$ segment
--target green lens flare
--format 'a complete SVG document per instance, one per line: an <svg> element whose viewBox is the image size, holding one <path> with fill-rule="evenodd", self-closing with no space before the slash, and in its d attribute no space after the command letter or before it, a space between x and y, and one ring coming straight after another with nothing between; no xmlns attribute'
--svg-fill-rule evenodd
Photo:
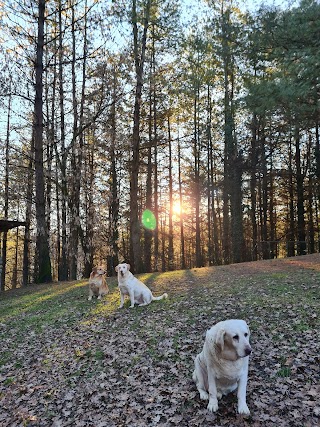
<svg viewBox="0 0 320 427"><path fill-rule="evenodd" d="M142 218L141 220L144 227L149 230L155 230L157 224L156 223L156 218L152 211L151 211L147 209L142 213Z"/></svg>

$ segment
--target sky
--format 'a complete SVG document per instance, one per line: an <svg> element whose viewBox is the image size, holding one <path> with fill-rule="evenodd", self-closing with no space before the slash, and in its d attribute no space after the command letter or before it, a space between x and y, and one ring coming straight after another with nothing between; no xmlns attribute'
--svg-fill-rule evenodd
<svg viewBox="0 0 320 427"><path fill-rule="evenodd" d="M241 7L241 9L246 10L254 11L259 9L261 5L268 6L273 6L280 7L284 8L288 6L295 6L297 5L301 2L297 0L238 0L238 2ZM203 0L181 0L183 1L187 4L189 4L195 6L200 3L200 4L203 3Z"/></svg>
<svg viewBox="0 0 320 427"><path fill-rule="evenodd" d="M299 1L293 0L240 0L239 3L242 7L251 11L257 10L262 4L265 6L273 6L284 8L288 6L295 6L299 4Z"/></svg>

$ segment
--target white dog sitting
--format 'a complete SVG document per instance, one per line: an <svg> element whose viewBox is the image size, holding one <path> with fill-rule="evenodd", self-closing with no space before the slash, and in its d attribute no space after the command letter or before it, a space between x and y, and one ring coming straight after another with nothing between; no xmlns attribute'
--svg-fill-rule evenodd
<svg viewBox="0 0 320 427"><path fill-rule="evenodd" d="M158 297L154 297L150 289L143 283L135 277L133 275L130 271L130 264L123 263L116 266L115 269L118 274L118 282L120 293L120 308L123 308L125 295L129 295L131 303L130 308L133 308L135 303L141 306L150 304L153 300L160 300L168 297L167 292Z"/></svg>
<svg viewBox="0 0 320 427"><path fill-rule="evenodd" d="M249 343L249 338L250 332L248 326L244 320L233 320L221 321L207 331L204 346L202 352L196 356L193 377L202 400L209 400L208 407L208 411L215 412L218 410L218 399L227 394L237 389L238 409L238 414L250 414L246 401L246 388L247 384L249 356L251 352L251 347Z"/></svg>

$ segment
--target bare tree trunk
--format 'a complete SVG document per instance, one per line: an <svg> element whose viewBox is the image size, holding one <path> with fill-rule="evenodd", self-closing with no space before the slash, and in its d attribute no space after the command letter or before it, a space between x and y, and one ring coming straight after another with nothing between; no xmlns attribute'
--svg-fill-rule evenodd
<svg viewBox="0 0 320 427"><path fill-rule="evenodd" d="M15 254L14 257L13 272L11 282L11 287L12 289L16 289L18 284L18 258L19 238L19 228L17 227L16 231L15 246L14 250ZM19 206L18 209L19 211Z"/></svg>
<svg viewBox="0 0 320 427"><path fill-rule="evenodd" d="M159 211L158 182L158 152L157 129L157 119L156 114L155 99L153 104L154 114L154 145L153 143L154 149L154 189L154 209L153 209L156 220L156 224L159 224ZM159 272L159 228L158 225L154 231L154 270Z"/></svg>
<svg viewBox="0 0 320 427"><path fill-rule="evenodd" d="M26 221L24 238L23 259L23 273L22 286L28 286L30 274L30 225L32 213L32 207L34 183L34 175L33 171L34 157L34 136L32 135L31 147L30 148L28 167L27 176L26 204L25 223Z"/></svg>
<svg viewBox="0 0 320 427"><path fill-rule="evenodd" d="M298 242L297 249L298 255L302 255L306 254L306 241L305 220L304 215L305 211L304 206L304 178L301 166L300 140L299 130L297 126L295 126L295 155L296 171L297 175L296 179L297 185L297 216L298 234L297 232Z"/></svg>
<svg viewBox="0 0 320 427"><path fill-rule="evenodd" d="M309 244L308 253L314 253L315 251L315 227L314 220L315 214L314 216L313 197L313 190L315 186L314 187L313 177L309 175L308 192L308 206L307 210L308 214L308 238Z"/></svg>
<svg viewBox="0 0 320 427"><path fill-rule="evenodd" d="M169 225L168 248L168 270L170 271L174 269L174 257L173 234L173 188L172 165L172 147L171 136L170 121L170 117L168 117L168 134L169 156L169 207L170 205L169 212Z"/></svg>
<svg viewBox="0 0 320 427"><path fill-rule="evenodd" d="M59 24L59 98L60 120L61 157L60 167L61 175L60 183L56 181L57 188L61 188L61 249L58 275L58 279L62 281L68 279L67 245L67 196L68 192L67 187L67 155L65 145L65 117L64 98L65 94L64 89L63 60L64 62L63 47L62 6L60 1L58 14Z"/></svg>
<svg viewBox="0 0 320 427"><path fill-rule="evenodd" d="M213 198L213 209L214 215L213 222L214 220L213 228L214 232L215 252L215 258L218 265L222 264L222 256L221 245L222 239L221 237L223 229L223 222L221 216L221 203L219 193L219 191L215 191L216 195ZM213 179L213 188L218 189L219 187L218 182L217 173L215 173ZM216 166L214 166L214 170L216 170ZM216 211L214 210L216 206Z"/></svg>
<svg viewBox="0 0 320 427"><path fill-rule="evenodd" d="M235 155L233 163L232 178L231 201L232 240L232 262L242 262L244 259L245 250L243 236L242 209L242 159L240 155L236 154Z"/></svg>
<svg viewBox="0 0 320 427"><path fill-rule="evenodd" d="M56 149L57 142L56 137L56 123L57 81L58 77L57 66L58 59L57 55L54 55L53 64L53 78L52 82L48 81L49 77L48 69L46 72L46 76L47 80L46 85L47 91L46 96L47 116L49 119L47 129L47 142L48 175L49 179L47 179L47 214L48 230L50 235L51 219L51 207L52 201L51 194L53 182L55 183L56 206L55 204L57 225L56 243L54 246L54 250L53 275L56 280L59 276L60 254L61 241L60 243L60 223L59 200L58 181L57 177L58 169L58 160L53 164L54 153ZM54 42L54 51L58 50L56 35L55 33ZM50 98L49 93L50 86L52 89L51 106L49 102ZM57 18L57 11L55 11L55 23Z"/></svg>
<svg viewBox="0 0 320 427"><path fill-rule="evenodd" d="M183 204L182 188L181 169L181 152L180 141L178 137L178 177L179 191L180 213L180 254L181 258L180 265L181 269L186 269L185 248L184 225L183 216L183 208L182 210Z"/></svg>
<svg viewBox="0 0 320 427"><path fill-rule="evenodd" d="M148 145L147 164L146 192L146 209L152 211L152 172L153 168L152 157L152 105L153 107L152 98L154 83L153 85L152 63L150 67L149 96L149 106L148 129L148 139L149 147ZM144 266L146 271L149 272L151 271L151 258L152 242L152 238L153 232L145 227L144 232Z"/></svg>
<svg viewBox="0 0 320 427"><path fill-rule="evenodd" d="M94 158L95 148L94 144L90 144L88 149L87 156L87 164L85 170L87 171L86 188L87 193L85 198L87 202L85 206L86 216L86 230L85 235L83 239L82 245L84 253L84 269L83 273L84 277L89 277L90 274L94 266L93 263L94 247L93 243L94 233L94 227L93 229L94 221L94 162L95 164ZM108 270L108 275L112 275L113 272L109 272L109 263L107 264Z"/></svg>
<svg viewBox="0 0 320 427"><path fill-rule="evenodd" d="M231 45L229 41L232 37L232 25L230 17L231 9L228 5L227 10L223 11L224 4L222 6L222 25L221 29L222 33L223 64L224 74L224 131L225 135L224 182L224 192L223 196L224 206L223 211L224 231L223 242L225 262L238 262L242 261L244 249L242 214L242 159L238 152L235 133L234 106L235 69L234 60L234 56ZM229 210L231 214L231 236L229 236L230 225L229 218ZM231 248L229 243L230 237L232 243Z"/></svg>
<svg viewBox="0 0 320 427"><path fill-rule="evenodd" d="M319 124L320 123L316 122L315 127L316 132L315 139L315 155L316 165L315 169L316 169L315 173L317 178L317 186L316 188L318 201L320 202L320 139Z"/></svg>
<svg viewBox="0 0 320 427"><path fill-rule="evenodd" d="M10 83L10 88L8 108L7 121L6 139L5 156L5 174L4 197L4 209L3 214L5 219L8 219L9 205L9 170L10 148L10 143L9 145L10 137L10 130L11 108L12 97L11 92L11 80ZM4 291L5 289L6 266L7 250L7 232L5 231L2 238L2 272L0 280L0 287L1 285L0 291Z"/></svg>
<svg viewBox="0 0 320 427"><path fill-rule="evenodd" d="M232 261L237 263L244 260L245 249L243 233L242 192L242 182L243 160L241 155L238 150L235 129L235 122L234 117L235 113L234 100L234 65L230 63L230 93L229 100L230 104L227 108L230 121L230 128L231 136L230 143L230 158L229 169L231 185L230 188L230 200L231 222L232 248Z"/></svg>
<svg viewBox="0 0 320 427"><path fill-rule="evenodd" d="M257 181L256 177L257 167L257 141L258 127L257 118L256 114L253 115L252 124L251 149L250 158L250 188L251 212L252 236L252 259L253 261L257 260L258 252L257 243L258 245L258 232L256 215L257 199L256 193Z"/></svg>
<svg viewBox="0 0 320 427"><path fill-rule="evenodd" d="M199 107L200 89L197 85L196 92L194 95L194 145L193 149L194 159L194 187L193 191L194 195L195 211L195 261L196 267L201 267L203 263L202 262L201 244L200 227L200 202L201 198L200 189L200 143L199 138L200 138L198 126L199 126L199 118L198 109Z"/></svg>
<svg viewBox="0 0 320 427"><path fill-rule="evenodd" d="M269 253L268 236L268 179L267 162L265 148L266 140L264 134L262 134L260 143L261 145L261 163L262 181L261 194L262 200L261 198L262 205L261 238L263 242L263 259L269 259L270 255Z"/></svg>
<svg viewBox="0 0 320 427"><path fill-rule="evenodd" d="M132 154L130 176L130 261L134 272L141 272L143 269L141 252L140 231L139 211L138 204L138 195L139 197L138 186L140 159L139 153L140 147L140 108L142 100L143 75L144 67L147 33L150 12L151 0L148 0L145 7L145 13L142 38L141 43L141 50L139 54L137 10L136 0L132 0L132 20L134 43L134 55L136 78L135 98L133 124L132 147Z"/></svg>
<svg viewBox="0 0 320 427"><path fill-rule="evenodd" d="M51 110L50 112L49 95L49 90L50 84L48 81L48 70L46 70L45 75L46 80L45 85L46 91L45 95L46 103L46 117L49 118L46 128L46 166L45 170L46 184L45 192L46 200L46 216L48 235L50 235L51 220L52 202L52 165L54 145L55 141L54 140L54 126L55 122L54 118L55 104L55 68L54 70L54 78L52 84L52 97ZM46 52L46 62L48 62L48 52ZM54 261L52 264L54 272Z"/></svg>
<svg viewBox="0 0 320 427"><path fill-rule="evenodd" d="M292 161L293 163L292 156L292 147L291 138L290 136L289 149L289 214L288 212L289 218L288 217L289 228L287 234L288 238L287 249L287 255L288 257L293 256L295 255L294 238L295 240L294 223L294 193L293 178Z"/></svg>
<svg viewBox="0 0 320 427"><path fill-rule="evenodd" d="M230 222L230 194L232 185L231 178L231 163L233 148L233 133L232 112L231 114L229 87L230 85L229 80L230 54L227 42L225 17L223 16L222 32L223 34L223 57L224 79L224 141L225 145L224 150L224 172L223 195L223 236L222 240L223 252L223 260L225 264L231 263L231 248L230 241L231 243Z"/></svg>
<svg viewBox="0 0 320 427"><path fill-rule="evenodd" d="M70 228L69 251L69 257L70 279L74 281L77 277L78 256L79 230L80 223L79 212L80 206L79 206L81 170L79 166L79 157L81 156L81 152L77 135L79 122L78 109L76 79L76 53L75 20L75 6L73 3L71 8L72 12L72 61L71 65L72 73L72 94L73 116L73 131L71 157L71 182L69 194L70 194L69 202L70 214Z"/></svg>
<svg viewBox="0 0 320 427"><path fill-rule="evenodd" d="M166 271L167 267L167 263L166 262L167 258L166 249L166 215L165 213L164 219L161 220L161 271Z"/></svg>
<svg viewBox="0 0 320 427"><path fill-rule="evenodd" d="M111 125L111 134L110 157L111 168L110 173L111 180L110 181L110 189L111 199L109 211L109 238L110 254L108 262L108 274L113 275L115 271L115 268L118 263L118 254L119 250L118 243L119 233L118 229L119 211L118 182L116 163L116 154L115 150L116 142L116 94L117 86L116 71L114 68L113 75L113 100L110 119Z"/></svg>
<svg viewBox="0 0 320 427"><path fill-rule="evenodd" d="M37 227L36 250L36 257L35 280L37 283L48 282L52 281L48 234L45 207L45 191L44 178L43 155L43 65L44 37L45 5L45 0L39 0L39 7L37 44L35 70L35 88L36 92L34 108L34 135L35 157L35 179L36 201L36 217Z"/></svg>
<svg viewBox="0 0 320 427"><path fill-rule="evenodd" d="M274 193L273 172L273 150L271 146L270 157L270 170L269 191L270 195L269 200L269 212L270 234L270 245L269 258L273 259L273 258L277 257L277 250L275 240L276 242L276 233L275 214Z"/></svg>
<svg viewBox="0 0 320 427"><path fill-rule="evenodd" d="M213 265L215 259L214 236L214 220L215 212L214 208L213 173L213 156L212 137L211 133L212 119L212 111L211 98L210 87L208 84L207 91L207 121L206 125L207 143L207 219L208 241L207 245L208 251L208 259L209 265Z"/></svg>

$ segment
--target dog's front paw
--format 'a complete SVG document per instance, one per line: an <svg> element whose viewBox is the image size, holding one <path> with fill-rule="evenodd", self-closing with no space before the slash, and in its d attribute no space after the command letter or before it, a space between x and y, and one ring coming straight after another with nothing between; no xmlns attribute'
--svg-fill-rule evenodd
<svg viewBox="0 0 320 427"><path fill-rule="evenodd" d="M90 295L88 298L88 301L91 301L92 299L92 297Z"/></svg>
<svg viewBox="0 0 320 427"><path fill-rule="evenodd" d="M206 391L202 390L199 391L200 395L200 399L203 400L209 400L209 395Z"/></svg>
<svg viewBox="0 0 320 427"><path fill-rule="evenodd" d="M238 405L238 413L240 414L249 415L250 413L250 411L246 403L244 402L239 402Z"/></svg>
<svg viewBox="0 0 320 427"><path fill-rule="evenodd" d="M134 308L134 305L130 305L129 309L130 308Z"/></svg>
<svg viewBox="0 0 320 427"><path fill-rule="evenodd" d="M218 402L217 398L210 398L209 403L207 407L207 409L211 412L216 412L218 409Z"/></svg>
<svg viewBox="0 0 320 427"><path fill-rule="evenodd" d="M101 295L99 295L97 299L101 300L99 299L101 299Z"/></svg>

